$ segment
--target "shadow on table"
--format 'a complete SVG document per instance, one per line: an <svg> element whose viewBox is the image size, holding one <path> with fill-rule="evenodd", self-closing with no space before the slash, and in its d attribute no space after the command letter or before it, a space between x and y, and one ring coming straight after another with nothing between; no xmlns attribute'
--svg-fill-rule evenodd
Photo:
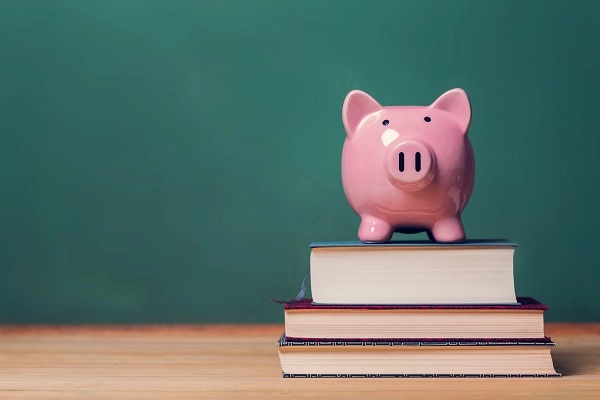
<svg viewBox="0 0 600 400"><path fill-rule="evenodd" d="M598 363L598 359L595 354L590 352L589 349L583 348L566 347L561 348L560 344L552 350L552 357L555 370L565 376L570 376L588 374L592 373L599 368Z"/></svg>

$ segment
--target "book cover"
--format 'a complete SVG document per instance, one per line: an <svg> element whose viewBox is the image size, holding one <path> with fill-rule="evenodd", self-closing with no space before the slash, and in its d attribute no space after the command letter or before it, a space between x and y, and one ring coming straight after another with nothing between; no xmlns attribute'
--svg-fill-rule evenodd
<svg viewBox="0 0 600 400"><path fill-rule="evenodd" d="M428 310L432 309L443 310L535 310L548 311L548 306L530 297L517 297L517 304L480 304L432 305L415 304L399 305L382 305L378 304L374 305L357 305L335 304L321 304L313 302L313 298L304 298L296 302L289 302L284 304L284 310L346 310L350 309L363 310Z"/></svg>
<svg viewBox="0 0 600 400"><path fill-rule="evenodd" d="M454 247L458 248L467 247L518 247L518 244L507 239L468 239L461 242L440 243L427 240L412 240L392 241L385 243L366 243L359 241L339 241L317 242L313 242L310 244L310 248L340 247L428 247L432 248L449 247Z"/></svg>
<svg viewBox="0 0 600 400"><path fill-rule="evenodd" d="M536 338L525 338L503 339L492 338L470 339L448 339L444 338L438 339L421 339L399 338L376 339L366 338L346 339L338 340L334 339L312 338L288 338L284 332L277 342L277 347L296 346L340 346L344 347L349 346L367 347L372 346L516 346L556 346L550 337Z"/></svg>

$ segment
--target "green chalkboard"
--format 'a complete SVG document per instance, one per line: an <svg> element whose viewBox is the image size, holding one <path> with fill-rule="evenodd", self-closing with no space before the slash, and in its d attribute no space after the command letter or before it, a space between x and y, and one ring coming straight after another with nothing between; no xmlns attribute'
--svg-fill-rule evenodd
<svg viewBox="0 0 600 400"><path fill-rule="evenodd" d="M427 105L449 88L463 87L472 99L473 117L470 133L477 164L475 191L463 216L469 238L508 238L520 244L514 259L517 295L534 297L550 305L547 320L590 321L600 319L598 243L599 167L600 3L589 1L302 1L272 0L178 1L158 0L46 1L0 1L0 323L283 322L282 309L268 299L294 297L308 269L310 241L355 240L359 220L347 204L340 180L340 158L344 135L340 110L347 91L362 88L385 105Z"/></svg>

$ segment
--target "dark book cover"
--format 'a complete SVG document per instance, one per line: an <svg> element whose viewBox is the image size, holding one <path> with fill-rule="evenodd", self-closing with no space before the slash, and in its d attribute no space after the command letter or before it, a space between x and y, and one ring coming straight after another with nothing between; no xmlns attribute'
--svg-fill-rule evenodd
<svg viewBox="0 0 600 400"><path fill-rule="evenodd" d="M428 339L420 338L416 339L406 338L393 338L381 339L363 338L347 339L325 338L295 338L287 337L284 333L277 342L278 347L293 346L340 346L344 347L351 346L362 346L366 347L377 346L480 346L555 346L550 337L536 338L504 338L500 339L496 338L467 338L463 339L459 338L432 338Z"/></svg>
<svg viewBox="0 0 600 400"><path fill-rule="evenodd" d="M561 377L561 373L549 374L296 374L282 373L282 378L542 378Z"/></svg>
<svg viewBox="0 0 600 400"><path fill-rule="evenodd" d="M321 242L314 242L310 244L310 248L343 247L428 247L432 247L436 248L449 247L457 248L464 247L518 247L517 243L511 241L507 239L469 239L461 242L441 243L425 240L399 241L391 241L387 243L366 243L359 241L343 241Z"/></svg>
<svg viewBox="0 0 600 400"><path fill-rule="evenodd" d="M290 301L284 305L284 310L324 310L345 309L368 310L463 310L471 309L476 310L535 310L548 311L547 306L530 297L518 297L516 301L520 304L490 305L335 305L314 303L311 298L304 298L298 301Z"/></svg>

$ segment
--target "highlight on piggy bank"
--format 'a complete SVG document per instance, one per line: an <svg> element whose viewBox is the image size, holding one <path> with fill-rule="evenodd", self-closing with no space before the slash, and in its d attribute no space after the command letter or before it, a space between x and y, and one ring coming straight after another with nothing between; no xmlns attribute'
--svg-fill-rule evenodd
<svg viewBox="0 0 600 400"><path fill-rule="evenodd" d="M471 119L471 107L467 94L461 89L453 89L439 96L430 106L383 106L367 93L357 90L351 91L346 97L343 105L342 116L346 137L342 153L342 180L345 194L350 205L361 218L358 236L361 241L378 243L390 241L394 232L409 233L427 232L430 239L440 242L454 242L466 240L461 214L467 204L472 192L474 183L474 154L467 134Z"/></svg>

